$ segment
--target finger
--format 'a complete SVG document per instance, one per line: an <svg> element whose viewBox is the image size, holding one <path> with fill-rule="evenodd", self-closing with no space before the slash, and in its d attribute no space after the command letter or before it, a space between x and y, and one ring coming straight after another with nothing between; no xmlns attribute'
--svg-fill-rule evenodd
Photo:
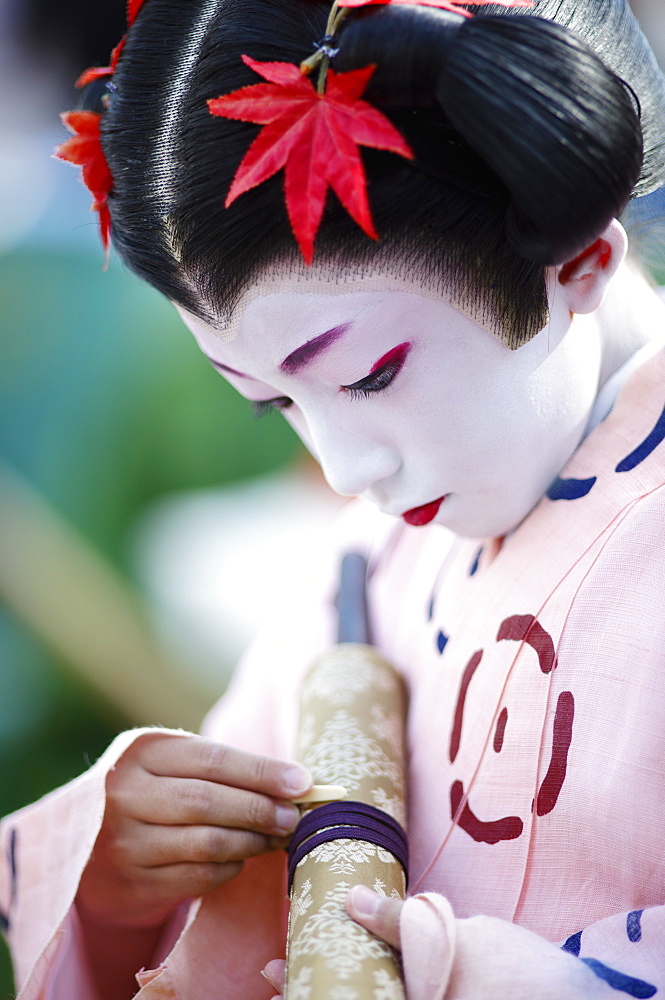
<svg viewBox="0 0 665 1000"><path fill-rule="evenodd" d="M135 839L135 862L144 867L151 867L184 863L224 863L243 860L274 850L276 845L275 838L253 832L228 829L212 826L165 826L142 824L142 836Z"/></svg>
<svg viewBox="0 0 665 1000"><path fill-rule="evenodd" d="M276 959L267 963L261 974L266 978L273 988L281 995L284 992L286 964L284 960L280 959Z"/></svg>
<svg viewBox="0 0 665 1000"><path fill-rule="evenodd" d="M145 823L129 820L113 836L98 844L96 850L97 859L115 871L128 872L172 864L188 863L213 863L222 864L239 861L285 847L289 838L270 836L247 831L201 826L176 826Z"/></svg>
<svg viewBox="0 0 665 1000"><path fill-rule="evenodd" d="M134 775L131 784L110 788L108 793L121 812L146 823L170 825L208 825L248 830L271 835L283 835L292 831L301 816L298 809L288 801L277 801L267 796L203 780L155 776L141 770Z"/></svg>
<svg viewBox="0 0 665 1000"><path fill-rule="evenodd" d="M304 794L312 785L312 775L301 765L247 752L225 744L199 737L184 739L165 738L145 741L138 750L138 759L145 769L156 775L199 779L263 793L275 797L287 798Z"/></svg>
<svg viewBox="0 0 665 1000"><path fill-rule="evenodd" d="M235 861L224 863L177 863L141 869L143 890L145 895L155 901L160 899L169 900L180 900L192 897L202 896L239 875L242 868L242 861Z"/></svg>
<svg viewBox="0 0 665 1000"><path fill-rule="evenodd" d="M355 920L398 951L401 947L399 924L399 919L403 901L392 898L381 896L364 886L355 886L347 896L346 904L349 915Z"/></svg>

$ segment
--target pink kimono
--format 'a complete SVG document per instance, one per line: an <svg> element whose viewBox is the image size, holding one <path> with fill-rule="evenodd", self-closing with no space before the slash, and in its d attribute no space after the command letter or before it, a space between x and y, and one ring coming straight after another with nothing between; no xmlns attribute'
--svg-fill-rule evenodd
<svg viewBox="0 0 665 1000"><path fill-rule="evenodd" d="M356 504L345 515L340 549L362 546L371 558L370 602L377 644L404 674L410 691L410 899L403 911L402 934L408 1000L564 1000L568 998L665 996L665 372L663 352L641 366L624 387L608 417L588 436L537 507L506 540L460 540L438 526L412 528ZM3 823L0 908L8 926L22 1000L94 1000L71 903L102 818L105 775L137 733L120 735L99 762L80 778ZM248 862L240 876L176 916L150 971L137 971L140 997L197 1000L267 1000L274 991L258 974L264 963L284 954L286 899L284 858L274 854ZM333 609L326 598L258 638L227 695L206 720L205 733L251 750L287 758L293 756L300 682L312 659L333 640Z"/></svg>

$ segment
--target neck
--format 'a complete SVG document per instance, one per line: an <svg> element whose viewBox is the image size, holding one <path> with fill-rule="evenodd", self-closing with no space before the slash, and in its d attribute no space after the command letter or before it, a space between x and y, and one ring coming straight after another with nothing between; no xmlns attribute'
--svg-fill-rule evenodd
<svg viewBox="0 0 665 1000"><path fill-rule="evenodd" d="M602 359L599 386L603 385L639 349L649 343L665 345L665 304L637 266L625 262L619 269L613 280L603 303L596 313L602 344Z"/></svg>

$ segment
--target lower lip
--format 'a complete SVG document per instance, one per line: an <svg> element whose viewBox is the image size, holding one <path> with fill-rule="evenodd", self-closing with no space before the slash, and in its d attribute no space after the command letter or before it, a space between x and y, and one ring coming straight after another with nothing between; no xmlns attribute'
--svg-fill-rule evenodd
<svg viewBox="0 0 665 1000"><path fill-rule="evenodd" d="M436 517L443 502L446 498L445 495L428 504L409 510L402 515L403 520L407 523L413 526L422 526L428 524Z"/></svg>

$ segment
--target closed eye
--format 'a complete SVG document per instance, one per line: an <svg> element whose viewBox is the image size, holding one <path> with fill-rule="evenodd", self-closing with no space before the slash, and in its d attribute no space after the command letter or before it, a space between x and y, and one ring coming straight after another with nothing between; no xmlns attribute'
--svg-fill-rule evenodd
<svg viewBox="0 0 665 1000"><path fill-rule="evenodd" d="M384 390L390 385L399 373L412 346L409 341L398 345L376 362L369 375L351 384L341 386L340 390L348 393L353 398L366 398L373 394Z"/></svg>
<svg viewBox="0 0 665 1000"><path fill-rule="evenodd" d="M292 404L292 400L288 397L283 396L263 401L251 401L251 405L255 419L259 419L267 414L288 409Z"/></svg>

